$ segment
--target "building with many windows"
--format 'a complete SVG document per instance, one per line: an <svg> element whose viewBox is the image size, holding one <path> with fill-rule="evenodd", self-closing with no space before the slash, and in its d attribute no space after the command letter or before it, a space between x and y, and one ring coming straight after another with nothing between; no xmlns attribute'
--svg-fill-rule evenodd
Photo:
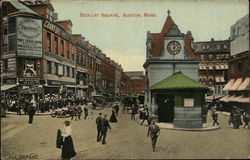
<svg viewBox="0 0 250 160"><path fill-rule="evenodd" d="M228 40L221 40L217 41L212 38L211 41L195 42L194 45L195 53L200 57L201 61L199 64L198 78L200 82L208 86L212 92L210 96L207 97L207 100L210 101L215 98L223 97L222 96L227 93L222 90L226 84L228 80L228 61L230 53L230 41Z"/></svg>
<svg viewBox="0 0 250 160"><path fill-rule="evenodd" d="M239 107L250 113L250 94L249 96L250 90L249 82L250 76L250 65L249 60L250 62L249 43L249 14L240 19L234 24L231 26L230 33L230 55L228 63L228 82L223 89L223 90L228 92L227 96L224 97L219 100L223 103L224 108L229 111L231 110L234 105Z"/></svg>

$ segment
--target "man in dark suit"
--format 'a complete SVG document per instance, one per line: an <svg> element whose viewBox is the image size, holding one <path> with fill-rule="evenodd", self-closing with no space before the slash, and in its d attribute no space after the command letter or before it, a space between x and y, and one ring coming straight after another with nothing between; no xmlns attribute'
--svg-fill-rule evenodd
<svg viewBox="0 0 250 160"><path fill-rule="evenodd" d="M101 134L102 120L102 113L99 113L98 117L96 118L97 132L97 141L98 143L101 139Z"/></svg>
<svg viewBox="0 0 250 160"><path fill-rule="evenodd" d="M160 134L160 129L158 125L157 126L155 120L153 120L151 125L150 125L148 129L148 133L147 136L149 137L150 134L151 139L153 152L155 152L155 150L157 139Z"/></svg>
<svg viewBox="0 0 250 160"><path fill-rule="evenodd" d="M31 104L28 112L29 118L29 124L32 124L33 120L33 117L36 111L34 103L33 105Z"/></svg>
<svg viewBox="0 0 250 160"><path fill-rule="evenodd" d="M101 134L101 138L104 138L102 140L102 144L106 144L106 141L105 141L107 133L108 127L111 131L111 128L107 119L107 115L105 114L103 119L102 119Z"/></svg>

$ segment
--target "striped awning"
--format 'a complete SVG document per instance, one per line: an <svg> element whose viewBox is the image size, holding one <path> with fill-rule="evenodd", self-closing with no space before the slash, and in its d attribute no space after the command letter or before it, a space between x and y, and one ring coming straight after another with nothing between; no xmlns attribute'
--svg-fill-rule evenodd
<svg viewBox="0 0 250 160"><path fill-rule="evenodd" d="M250 89L249 84L249 80L250 78L248 77L247 76L238 88L237 90L249 90Z"/></svg>
<svg viewBox="0 0 250 160"><path fill-rule="evenodd" d="M242 82L242 78L237 78L235 82L234 83L231 88L230 88L227 90L233 91L237 90L241 84Z"/></svg>
<svg viewBox="0 0 250 160"><path fill-rule="evenodd" d="M223 89L223 91L229 90L233 85L235 80L236 79L230 79Z"/></svg>

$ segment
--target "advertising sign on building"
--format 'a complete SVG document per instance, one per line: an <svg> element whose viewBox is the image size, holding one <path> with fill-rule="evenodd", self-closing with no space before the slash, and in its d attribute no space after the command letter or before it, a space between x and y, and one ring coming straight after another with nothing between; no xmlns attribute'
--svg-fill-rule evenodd
<svg viewBox="0 0 250 160"><path fill-rule="evenodd" d="M42 20L32 18L22 17L17 17L17 56L22 57L28 57L41 58L42 56Z"/></svg>

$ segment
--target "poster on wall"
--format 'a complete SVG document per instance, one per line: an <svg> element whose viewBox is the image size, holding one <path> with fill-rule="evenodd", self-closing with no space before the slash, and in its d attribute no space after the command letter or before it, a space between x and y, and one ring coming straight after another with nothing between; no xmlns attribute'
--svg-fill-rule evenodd
<svg viewBox="0 0 250 160"><path fill-rule="evenodd" d="M22 57L28 57L41 58L42 56L42 20L32 18L22 17L17 17L17 56Z"/></svg>

